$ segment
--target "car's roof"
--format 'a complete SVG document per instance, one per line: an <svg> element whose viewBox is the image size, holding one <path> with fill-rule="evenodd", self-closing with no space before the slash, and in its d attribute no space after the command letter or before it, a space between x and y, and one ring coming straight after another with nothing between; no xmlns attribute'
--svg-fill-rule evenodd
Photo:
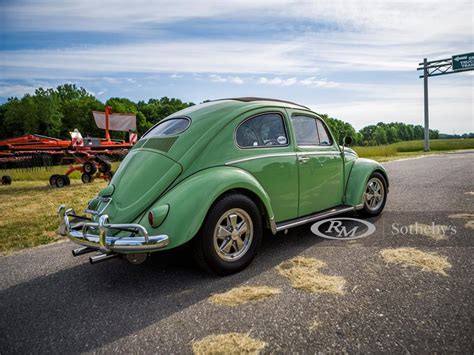
<svg viewBox="0 0 474 355"><path fill-rule="evenodd" d="M168 117L169 118L182 116L187 116L194 120L196 117L196 119L213 116L216 117L222 117L235 111L245 111L262 107L282 107L306 110L310 110L308 107L284 100L266 98L250 97L239 97L237 98L228 98L209 101L195 106L191 106Z"/></svg>
<svg viewBox="0 0 474 355"><path fill-rule="evenodd" d="M215 101L234 100L244 102L269 102L276 103L274 102L286 104L283 106L290 106L292 107L297 106L301 108L303 108L307 110L311 110L307 107L290 101L285 100L269 98L255 97L237 97L235 98L227 98L223 99L213 100L215 103Z"/></svg>

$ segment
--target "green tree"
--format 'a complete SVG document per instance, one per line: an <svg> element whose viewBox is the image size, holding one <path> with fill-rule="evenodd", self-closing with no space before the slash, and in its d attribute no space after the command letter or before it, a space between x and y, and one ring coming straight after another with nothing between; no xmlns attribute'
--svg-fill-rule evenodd
<svg viewBox="0 0 474 355"><path fill-rule="evenodd" d="M373 137L376 143L380 145L383 144L387 144L387 136L384 127L380 126L378 126L374 131L374 137Z"/></svg>

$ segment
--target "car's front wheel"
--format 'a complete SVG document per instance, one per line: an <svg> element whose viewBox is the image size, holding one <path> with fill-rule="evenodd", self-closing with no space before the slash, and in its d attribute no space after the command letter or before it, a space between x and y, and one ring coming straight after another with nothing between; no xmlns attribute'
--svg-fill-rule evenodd
<svg viewBox="0 0 474 355"><path fill-rule="evenodd" d="M374 172L370 177L367 183L364 195L364 206L361 212L364 216L370 217L379 215L382 211L385 205L387 197L387 183L383 175L378 172Z"/></svg>
<svg viewBox="0 0 474 355"><path fill-rule="evenodd" d="M245 268L252 261L256 254L262 238L262 223L259 210L253 201L245 195L237 194L231 194L223 197L214 204L208 213L201 230L200 235L196 236L193 249L197 262L206 269L221 275L226 275L235 273Z"/></svg>

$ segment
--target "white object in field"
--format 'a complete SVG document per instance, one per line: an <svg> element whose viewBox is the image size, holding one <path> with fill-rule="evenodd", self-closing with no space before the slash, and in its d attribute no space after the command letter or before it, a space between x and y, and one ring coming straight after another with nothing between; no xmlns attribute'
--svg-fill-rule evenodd
<svg viewBox="0 0 474 355"><path fill-rule="evenodd" d="M129 132L129 143L133 144L132 145L136 144L138 139L137 137L137 133L135 132Z"/></svg>
<svg viewBox="0 0 474 355"><path fill-rule="evenodd" d="M115 131L127 131L131 130L136 131L136 115L132 113L111 113L108 115L109 119L108 129ZM94 120L98 128L102 129L106 129L106 116L104 112L93 111Z"/></svg>
<svg viewBox="0 0 474 355"><path fill-rule="evenodd" d="M72 145L73 147L80 146L84 146L84 141L82 136L78 129L74 129L74 131L73 132L69 132L71 136L72 140Z"/></svg>

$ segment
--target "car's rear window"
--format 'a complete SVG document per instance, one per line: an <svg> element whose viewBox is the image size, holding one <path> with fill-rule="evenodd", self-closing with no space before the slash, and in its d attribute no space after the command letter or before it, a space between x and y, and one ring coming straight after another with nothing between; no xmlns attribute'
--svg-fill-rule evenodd
<svg viewBox="0 0 474 355"><path fill-rule="evenodd" d="M183 132L189 127L191 122L188 118L172 118L174 119L169 119L162 122L157 125L150 130L146 135L147 138L173 136Z"/></svg>

